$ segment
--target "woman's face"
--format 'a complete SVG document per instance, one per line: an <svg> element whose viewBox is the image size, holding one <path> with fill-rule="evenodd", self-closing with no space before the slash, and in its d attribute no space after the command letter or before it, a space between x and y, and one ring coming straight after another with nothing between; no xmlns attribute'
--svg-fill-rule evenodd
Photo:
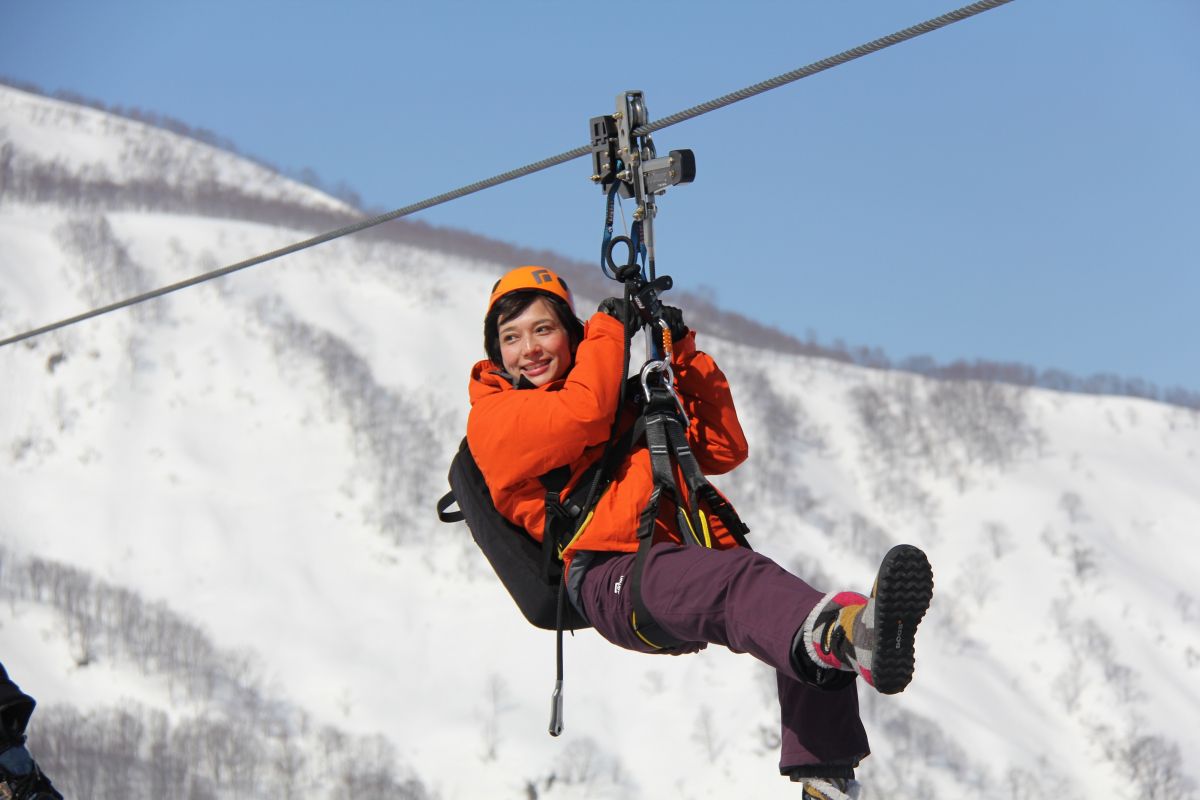
<svg viewBox="0 0 1200 800"><path fill-rule="evenodd" d="M572 363L569 335L548 301L539 297L518 316L500 322L498 329L501 356L505 371L511 376L525 378L535 386L541 386L565 375Z"/></svg>

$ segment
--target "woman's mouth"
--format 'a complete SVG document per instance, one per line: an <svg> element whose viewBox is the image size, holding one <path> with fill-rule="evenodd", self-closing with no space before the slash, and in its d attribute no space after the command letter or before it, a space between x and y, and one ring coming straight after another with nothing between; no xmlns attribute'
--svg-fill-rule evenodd
<svg viewBox="0 0 1200 800"><path fill-rule="evenodd" d="M528 377L535 377L539 376L548 370L551 364L552 359L545 360L531 363L523 368L524 374Z"/></svg>

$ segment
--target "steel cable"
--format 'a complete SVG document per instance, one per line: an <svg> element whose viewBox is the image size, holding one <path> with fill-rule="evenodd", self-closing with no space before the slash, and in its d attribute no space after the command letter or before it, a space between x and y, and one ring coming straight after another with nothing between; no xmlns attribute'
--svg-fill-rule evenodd
<svg viewBox="0 0 1200 800"><path fill-rule="evenodd" d="M0 340L0 347L12 344L196 285L412 214L549 168L591 154L591 145L585 145L434 197L348 225L255 257L64 319ZM641 126L632 133L637 136L642 136L829 69L1006 4L1013 0L982 0L975 3L781 75Z"/></svg>
<svg viewBox="0 0 1200 800"><path fill-rule="evenodd" d="M972 4L873 41L707 102L640 126L631 133L635 136L642 136L682 122L818 73L971 17L1008 3L1013 0L983 0Z"/></svg>
<svg viewBox="0 0 1200 800"><path fill-rule="evenodd" d="M0 347L24 340L202 283L379 225L386 222L510 181L579 157L590 152L589 145L503 173L492 178L476 182L408 206L354 223L249 259L101 307L1 340Z"/></svg>

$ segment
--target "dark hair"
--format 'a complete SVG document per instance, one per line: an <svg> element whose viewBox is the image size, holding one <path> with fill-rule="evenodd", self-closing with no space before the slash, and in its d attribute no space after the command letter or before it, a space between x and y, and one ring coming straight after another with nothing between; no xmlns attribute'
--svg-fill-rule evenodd
<svg viewBox="0 0 1200 800"><path fill-rule="evenodd" d="M546 300L567 332L572 355L582 340L584 331L582 323L575 316L566 302L556 296L536 290L522 290L509 293L497 300L485 318L484 325L484 344L486 353L491 362L497 366L503 368L503 364L498 333L500 322L519 316L539 298Z"/></svg>

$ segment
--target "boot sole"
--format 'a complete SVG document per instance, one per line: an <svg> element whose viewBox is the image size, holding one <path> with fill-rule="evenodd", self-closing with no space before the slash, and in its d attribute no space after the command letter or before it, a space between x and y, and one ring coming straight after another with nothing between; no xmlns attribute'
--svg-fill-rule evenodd
<svg viewBox="0 0 1200 800"><path fill-rule="evenodd" d="M912 545L897 545L890 550L884 558L879 571L874 594L876 635L872 674L874 687L882 694L895 694L903 691L911 681L915 667L915 639L916 631L931 602L933 590L932 568L924 552Z"/></svg>

